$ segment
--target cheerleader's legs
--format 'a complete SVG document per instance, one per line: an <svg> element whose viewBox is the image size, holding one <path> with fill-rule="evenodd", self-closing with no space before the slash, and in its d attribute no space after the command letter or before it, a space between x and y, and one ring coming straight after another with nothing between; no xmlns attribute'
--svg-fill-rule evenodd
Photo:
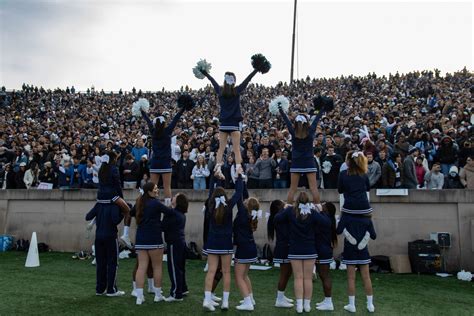
<svg viewBox="0 0 474 316"><path fill-rule="evenodd" d="M163 188L165 200L165 204L166 206L170 206L172 197L171 186L172 173L161 173L163 174L155 173L151 173L150 176L150 180L157 185L158 185L161 176L163 184Z"/></svg>
<svg viewBox="0 0 474 316"><path fill-rule="evenodd" d="M124 199L120 198L118 198L114 203L119 206L121 212L124 217L124 228L122 236L120 238L126 245L130 250L132 247L131 241L129 237L129 230L131 222L130 209L129 205L128 205Z"/></svg>
<svg viewBox="0 0 474 316"><path fill-rule="evenodd" d="M300 177L300 174L298 173L291 173L291 177L290 186L288 193L287 202L289 204L293 204L294 200L294 196L297 190Z"/></svg>
<svg viewBox="0 0 474 316"><path fill-rule="evenodd" d="M360 265L359 267L360 271L364 286L365 292L367 296L371 296L373 295L373 291L372 284L370 276L369 265L367 264L363 265Z"/></svg>
<svg viewBox="0 0 474 316"><path fill-rule="evenodd" d="M303 299L304 289L304 281L303 276L304 278L303 267L303 260L291 260L291 264L293 272L294 278L294 290L295 296L297 300L301 300Z"/></svg>
<svg viewBox="0 0 474 316"><path fill-rule="evenodd" d="M240 148L241 133L239 131L235 131L231 133L231 137L234 155L235 155L235 159L236 165L241 167L242 162L242 158Z"/></svg>
<svg viewBox="0 0 474 316"><path fill-rule="evenodd" d="M332 293L332 281L329 272L330 269L329 264L316 264L318 274L321 280L322 280L323 290L325 297L331 297Z"/></svg>
<svg viewBox="0 0 474 316"><path fill-rule="evenodd" d="M306 175L310 190L313 197L313 203L318 204L320 204L320 196L317 183L316 174L317 173L306 173Z"/></svg>
<svg viewBox="0 0 474 316"><path fill-rule="evenodd" d="M235 270L235 278L236 284L243 298L246 298L251 292L251 286L250 284L250 289L249 287L250 279L249 281L248 278L248 271L250 264L243 264L237 263L236 262L234 272Z"/></svg>
<svg viewBox="0 0 474 316"><path fill-rule="evenodd" d="M292 274L292 268L291 264L286 263L282 263L281 265L280 263L280 272L278 286L278 291L284 292L285 291L289 280Z"/></svg>
<svg viewBox="0 0 474 316"><path fill-rule="evenodd" d="M219 146L216 157L216 170L215 168L216 172L219 165L220 167L223 163L223 157L225 149L227 145L228 136L229 136L227 132L219 132Z"/></svg>
<svg viewBox="0 0 474 316"><path fill-rule="evenodd" d="M347 286L348 286L347 290L348 296L355 296L355 291L356 271L356 265L347 265Z"/></svg>

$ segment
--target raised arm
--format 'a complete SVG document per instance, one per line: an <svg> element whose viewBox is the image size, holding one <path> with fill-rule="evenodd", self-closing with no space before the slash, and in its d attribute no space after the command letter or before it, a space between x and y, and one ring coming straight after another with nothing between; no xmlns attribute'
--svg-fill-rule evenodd
<svg viewBox="0 0 474 316"><path fill-rule="evenodd" d="M120 178L119 171L117 167L113 167L111 171L112 171L112 175L113 185L116 191L121 198L123 198L123 193L122 191Z"/></svg>
<svg viewBox="0 0 474 316"><path fill-rule="evenodd" d="M141 112L141 113L143 117L147 124L150 131L150 133L152 133L154 128L153 124L146 112L145 113L142 109Z"/></svg>
<svg viewBox="0 0 474 316"><path fill-rule="evenodd" d="M280 108L279 111L290 133L290 134L294 135L294 129L293 125L289 119L286 113Z"/></svg>
<svg viewBox="0 0 474 316"><path fill-rule="evenodd" d="M164 214L170 216L168 215L173 215L174 212L173 209L168 207L163 204L158 200L155 200L156 204L158 211L159 211Z"/></svg>
<svg viewBox="0 0 474 316"><path fill-rule="evenodd" d="M168 133L171 133L173 131L181 117L184 112L184 108L181 108L174 117L170 124L167 127Z"/></svg>
<svg viewBox="0 0 474 316"><path fill-rule="evenodd" d="M211 85L212 84L215 91L219 96L220 92L220 86L212 76L206 72L203 71L202 73L211 81Z"/></svg>
<svg viewBox="0 0 474 316"><path fill-rule="evenodd" d="M314 119L310 127L310 129L314 134L314 132L316 129L318 123L321 118L324 114L325 112L322 110L320 110Z"/></svg>
<svg viewBox="0 0 474 316"><path fill-rule="evenodd" d="M242 200L243 196L243 182L242 177L239 176L236 181L235 186L235 191L229 203L229 209L232 209L235 204L240 200Z"/></svg>
<svg viewBox="0 0 474 316"><path fill-rule="evenodd" d="M256 75L258 71L257 70L253 70L246 78L237 88L237 93L239 93L239 94L245 90L252 78Z"/></svg>

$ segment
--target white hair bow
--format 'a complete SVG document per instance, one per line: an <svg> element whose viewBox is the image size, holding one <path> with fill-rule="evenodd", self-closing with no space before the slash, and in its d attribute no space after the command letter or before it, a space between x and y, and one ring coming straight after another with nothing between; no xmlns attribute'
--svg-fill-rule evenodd
<svg viewBox="0 0 474 316"><path fill-rule="evenodd" d="M355 151L353 152L351 157L354 158L356 158L360 156L361 154L362 156L362 152L358 151Z"/></svg>
<svg viewBox="0 0 474 316"><path fill-rule="evenodd" d="M144 193L144 190L141 188L139 188L139 192L143 197Z"/></svg>
<svg viewBox="0 0 474 316"><path fill-rule="evenodd" d="M252 220L255 220L257 218L262 218L262 215L263 211L261 210L252 210L251 214L252 218Z"/></svg>
<svg viewBox="0 0 474 316"><path fill-rule="evenodd" d="M300 122L307 123L307 118L303 115L297 115L296 120L296 122Z"/></svg>
<svg viewBox="0 0 474 316"><path fill-rule="evenodd" d="M311 211L313 207L312 203L307 203L305 204L301 203L299 204L300 214L302 215L311 214Z"/></svg>
<svg viewBox="0 0 474 316"><path fill-rule="evenodd" d="M220 197L216 197L215 200L216 208L220 206L220 204L224 204L222 205L227 206L225 196L218 196Z"/></svg>
<svg viewBox="0 0 474 316"><path fill-rule="evenodd" d="M104 163L109 163L110 159L109 155L105 154L106 155L102 155L101 158L101 162Z"/></svg>

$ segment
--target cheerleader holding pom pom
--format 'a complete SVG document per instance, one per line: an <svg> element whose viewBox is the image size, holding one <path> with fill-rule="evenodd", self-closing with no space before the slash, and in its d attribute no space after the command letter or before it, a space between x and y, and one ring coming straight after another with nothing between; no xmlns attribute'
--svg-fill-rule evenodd
<svg viewBox="0 0 474 316"><path fill-rule="evenodd" d="M343 234L345 238L342 263L347 265L348 290L349 304L343 307L346 311L356 313L355 300L355 290L356 266L358 266L361 274L367 298L367 310L374 313L375 309L373 302L373 292L369 269L369 264L371 261L367 246L369 239L375 240L376 234L371 217L372 210L367 195L370 190L370 185L367 173L368 164L367 159L361 151L348 151L346 158L346 162L348 169L341 172L339 176L338 189L339 193L344 195L344 203L341 209L342 215L336 230L337 234Z"/></svg>
<svg viewBox="0 0 474 316"><path fill-rule="evenodd" d="M239 173L242 174L242 158L240 150L240 141L241 123L243 119L240 107L240 96L257 72L266 73L270 70L271 66L270 62L261 54L252 55L252 65L254 69L240 85L236 86L236 77L234 73L230 72L225 73L223 86L220 86L210 74L211 65L204 60L199 61L193 71L196 77L200 79L206 77L210 80L219 99L220 111L219 146L216 159L216 165L214 171L219 178L224 178L221 169L223 162L223 156L229 135L231 137L233 149L235 155L236 167Z"/></svg>

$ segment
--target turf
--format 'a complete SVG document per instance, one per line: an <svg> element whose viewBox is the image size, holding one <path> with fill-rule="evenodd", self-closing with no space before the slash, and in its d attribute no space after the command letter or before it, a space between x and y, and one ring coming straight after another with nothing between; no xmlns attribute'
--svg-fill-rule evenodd
<svg viewBox="0 0 474 316"><path fill-rule="evenodd" d="M95 269L89 261L73 260L70 253L40 253L41 266L37 268L24 268L26 254L17 252L0 253L0 315L61 314L114 315L145 314L172 315L210 314L202 310L203 285L204 275L203 269L204 261L187 261L187 275L190 294L182 303L153 303L151 294L147 295L147 301L141 306L135 306L135 299L130 296L131 286L130 280L134 259L120 260L118 287L128 293L125 297L117 298L95 297ZM459 281L453 277L445 278L423 275L372 274L376 312L380 315L474 315L474 283ZM267 271L251 271L250 276L254 286L254 293L257 303L254 315L295 315L294 309L284 310L273 307L276 291L275 287L278 277L278 268ZM333 315L351 315L342 309L347 299L345 292L345 273L341 271L333 271L333 298L336 310L332 312L315 312L314 304L323 298L320 282L315 280L313 298L313 313ZM216 314L235 315L243 313L234 310L240 297L233 284L230 301L231 310L224 312L217 310ZM366 314L364 293L359 278L356 300L359 315ZM169 289L169 277L164 270L164 288L166 294ZM293 297L291 280L287 290L287 296Z"/></svg>

